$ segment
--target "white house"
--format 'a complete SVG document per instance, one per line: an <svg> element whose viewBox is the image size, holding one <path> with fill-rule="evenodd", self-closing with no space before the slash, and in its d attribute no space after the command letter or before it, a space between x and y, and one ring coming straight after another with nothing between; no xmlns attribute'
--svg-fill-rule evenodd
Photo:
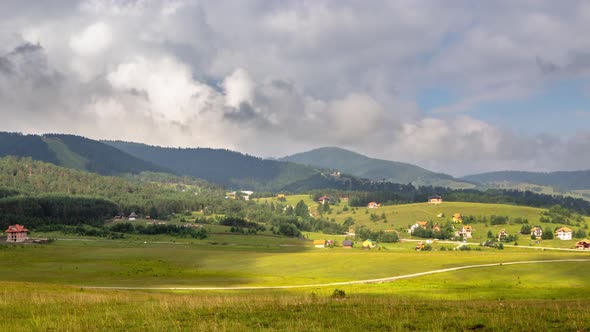
<svg viewBox="0 0 590 332"><path fill-rule="evenodd" d="M572 238L572 230L567 227L562 227L555 231L555 236L560 239L563 240L571 240Z"/></svg>

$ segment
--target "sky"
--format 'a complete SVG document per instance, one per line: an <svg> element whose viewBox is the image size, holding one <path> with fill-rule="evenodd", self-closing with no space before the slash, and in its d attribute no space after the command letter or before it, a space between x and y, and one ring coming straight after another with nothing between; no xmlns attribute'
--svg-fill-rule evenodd
<svg viewBox="0 0 590 332"><path fill-rule="evenodd" d="M225 148L263 157L280 157L328 145L346 148L373 157L410 163L456 176L496 170L552 171L590 169L590 26L590 1L519 0L477 1L465 0L279 1L273 0L223 1L89 0L15 1L0 1L0 131L31 133L69 133L96 139L126 140L160 146Z"/></svg>

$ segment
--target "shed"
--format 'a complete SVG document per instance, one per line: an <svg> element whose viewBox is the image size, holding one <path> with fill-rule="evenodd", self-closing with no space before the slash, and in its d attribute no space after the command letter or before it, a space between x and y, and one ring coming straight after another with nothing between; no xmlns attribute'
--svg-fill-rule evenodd
<svg viewBox="0 0 590 332"><path fill-rule="evenodd" d="M344 240L342 243L343 248L349 248L347 249L353 248L354 242L350 240Z"/></svg>
<svg viewBox="0 0 590 332"><path fill-rule="evenodd" d="M129 216L128 220L129 219L130 221L137 220L135 219L139 216L134 212L132 212Z"/></svg>
<svg viewBox="0 0 590 332"><path fill-rule="evenodd" d="M371 249L376 247L376 242L372 240L368 239L362 243L363 248L366 249Z"/></svg>
<svg viewBox="0 0 590 332"><path fill-rule="evenodd" d="M326 244L326 240L322 239L318 240L314 240L313 243L316 248L325 248Z"/></svg>

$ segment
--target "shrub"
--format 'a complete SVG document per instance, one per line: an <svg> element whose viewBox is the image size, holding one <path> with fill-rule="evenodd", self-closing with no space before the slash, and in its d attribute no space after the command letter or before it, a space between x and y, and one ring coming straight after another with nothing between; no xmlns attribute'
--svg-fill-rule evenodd
<svg viewBox="0 0 590 332"><path fill-rule="evenodd" d="M335 289L332 294L331 297L334 298L341 299L346 297L346 294L344 290L339 289Z"/></svg>

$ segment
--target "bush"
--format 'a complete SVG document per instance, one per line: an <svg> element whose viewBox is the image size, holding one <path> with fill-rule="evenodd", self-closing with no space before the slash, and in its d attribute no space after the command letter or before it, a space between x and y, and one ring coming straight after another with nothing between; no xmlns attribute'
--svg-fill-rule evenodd
<svg viewBox="0 0 590 332"><path fill-rule="evenodd" d="M339 289L335 289L332 294L331 297L334 298L341 299L346 297L346 294L344 290Z"/></svg>

